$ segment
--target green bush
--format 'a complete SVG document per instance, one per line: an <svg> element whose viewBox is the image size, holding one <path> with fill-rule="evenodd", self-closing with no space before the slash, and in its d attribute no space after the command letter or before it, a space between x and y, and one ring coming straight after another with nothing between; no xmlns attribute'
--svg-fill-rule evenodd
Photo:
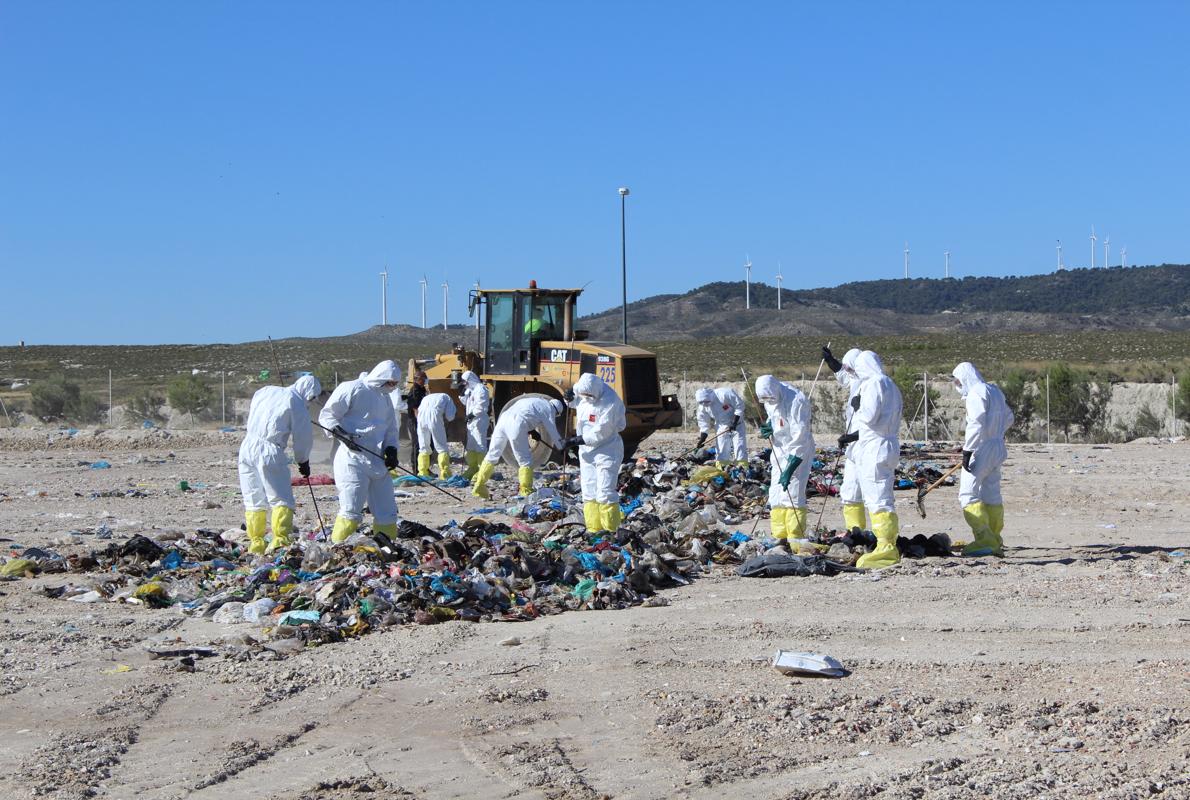
<svg viewBox="0 0 1190 800"><path fill-rule="evenodd" d="M31 388L31 404L34 415L45 421L62 420L83 423L93 422L99 419L102 410L99 401L90 395L84 394L78 384L67 381L64 376L57 376L35 384Z"/></svg>
<svg viewBox="0 0 1190 800"><path fill-rule="evenodd" d="M1085 439L1094 439L1103 435L1106 418L1107 404L1110 397L1110 385L1106 388L1094 384L1086 373L1072 368L1066 364L1057 364L1049 369L1050 415L1052 423L1060 427L1068 443L1072 429L1081 432Z"/></svg>
<svg viewBox="0 0 1190 800"><path fill-rule="evenodd" d="M1177 379L1177 386L1175 394L1176 400L1176 417L1181 420L1186 421L1190 421L1190 368L1178 374Z"/></svg>
<svg viewBox="0 0 1190 800"><path fill-rule="evenodd" d="M1017 440L1026 440L1035 415L1037 398L1036 389L1034 385L1034 376L1024 370L1014 369L1008 372L999 384L1008 405L1014 416L1014 423L1010 431Z"/></svg>
<svg viewBox="0 0 1190 800"><path fill-rule="evenodd" d="M169 404L174 408L193 416L209 408L214 397L214 392L209 385L197 375L190 374L177 376L168 384L167 393Z"/></svg>
<svg viewBox="0 0 1190 800"><path fill-rule="evenodd" d="M139 420L147 420L158 423L164 421L164 417L161 412L161 407L165 404L165 399L151 390L146 390L127 401L125 408L127 414Z"/></svg>

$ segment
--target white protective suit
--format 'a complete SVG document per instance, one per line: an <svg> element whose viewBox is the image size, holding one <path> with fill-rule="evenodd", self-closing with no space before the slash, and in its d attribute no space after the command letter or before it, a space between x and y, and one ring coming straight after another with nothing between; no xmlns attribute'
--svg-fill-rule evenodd
<svg viewBox="0 0 1190 800"><path fill-rule="evenodd" d="M852 421L854 413L851 402L858 393L861 381L855 371L855 361L862 351L857 348L851 348L841 360L844 368L834 375L838 383L848 389L848 397L843 410L845 433L853 431ZM862 504L863 500L858 481L858 472L854 460L855 442L847 445L845 452L843 481L840 490L840 500L845 504Z"/></svg>
<svg viewBox="0 0 1190 800"><path fill-rule="evenodd" d="M341 383L334 391L319 416L319 423L329 430L341 425L359 445L382 455L386 448L398 446L397 420L389 394L393 391L385 385L390 382L400 383L401 371L394 361L387 360L374 367L365 378ZM356 525L363 520L362 512L365 505L371 509L376 525L396 525L397 511L391 479L381 457L339 445L334 456L334 476L339 495L339 516Z"/></svg>
<svg viewBox="0 0 1190 800"><path fill-rule="evenodd" d="M862 401L851 422L851 431L860 433L853 454L861 494L868 513L895 512L894 497L895 470L899 460L899 432L902 416L902 397L894 382L885 374L879 356L871 351L864 351L857 357L855 368L860 381L859 392Z"/></svg>
<svg viewBox="0 0 1190 800"><path fill-rule="evenodd" d="M1003 504L1000 486L1001 466L1007 457L1005 434L1015 420L1001 390L993 384L985 382L975 366L968 362L962 362L952 371L960 393L966 400L966 430L963 450L972 451L971 466L973 471L960 470L960 504L965 508L976 501L999 507Z"/></svg>
<svg viewBox="0 0 1190 800"><path fill-rule="evenodd" d="M466 452L487 453L490 406L490 395L488 389L473 371L465 371L461 376L466 388L462 396L467 420L466 427L467 431Z"/></svg>
<svg viewBox="0 0 1190 800"><path fill-rule="evenodd" d="M700 389L695 396L699 405L697 421L700 433L710 433L713 425L716 436L717 462L747 462L745 411L744 399L732 387L723 387L714 390ZM734 420L738 416L739 420L738 425Z"/></svg>
<svg viewBox="0 0 1190 800"><path fill-rule="evenodd" d="M417 419L417 429L420 454L428 456L432 447L434 451L440 454L449 452L446 426L446 422L454 420L456 413L456 403L453 397L445 393L430 393L425 396L418 408Z"/></svg>
<svg viewBox="0 0 1190 800"><path fill-rule="evenodd" d="M624 404L618 395L607 387L606 383L596 375L587 373L581 376L575 387L575 393L579 401L576 412L576 435L583 439L578 451L583 502L595 501L602 504L619 503L618 477L624 454L623 440L620 434L626 427L626 413Z"/></svg>
<svg viewBox="0 0 1190 800"><path fill-rule="evenodd" d="M563 443L556 425L556 417L564 412L565 407L560 400L548 400L538 397L530 397L505 407L495 425L485 461L492 464L498 463L507 447L511 447L516 461L521 468L532 467L532 454L528 436L529 432L536 430L544 441L555 449L560 449Z"/></svg>
<svg viewBox="0 0 1190 800"><path fill-rule="evenodd" d="M295 508L289 465L285 452L286 444L292 439L294 463L301 463L309 460L313 442L313 429L307 404L321 393L320 383L313 375L300 377L291 387L265 386L258 390L252 397L247 423L247 434L240 447L238 457L238 471L245 510L258 511L278 506Z"/></svg>
<svg viewBox="0 0 1190 800"><path fill-rule="evenodd" d="M771 508L804 508L806 504L806 485L815 455L815 445L811 428L811 408L807 397L793 385L780 381L770 374L757 378L756 389L757 397L764 405L773 434L769 441L771 448L771 477L769 500ZM787 491L780 484L780 477L791 455L802 458Z"/></svg>

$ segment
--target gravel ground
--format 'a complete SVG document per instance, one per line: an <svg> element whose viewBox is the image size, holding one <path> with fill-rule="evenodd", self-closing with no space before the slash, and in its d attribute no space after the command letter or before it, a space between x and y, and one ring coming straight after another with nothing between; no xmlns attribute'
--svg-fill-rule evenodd
<svg viewBox="0 0 1190 800"><path fill-rule="evenodd" d="M1012 446L1006 471L1006 559L925 559L867 575L752 581L720 569L665 595L668 606L565 614L529 622L401 627L281 658L269 652L235 658L236 645L256 629L184 617L177 610L47 599L39 590L71 579L58 574L0 583L0 796L7 798L504 798L1190 798L1190 443L1054 447ZM0 436L0 538L75 553L108 544L89 532L106 523L116 542L138 532L237 527L242 519L235 470L236 434L144 432L56 437L23 433ZM909 492L899 495L904 532L966 534L953 488L929 496L929 520L917 518ZM823 652L840 659L850 674L834 680L784 677L768 665L777 648ZM467 514L425 489L400 500L403 516L433 525ZM185 664L148 658L146 643L216 643L222 655ZM647 444L677 453L685 441L665 434ZM314 521L307 495L299 492L298 527ZM322 512L334 514L334 487L319 487ZM100 459L113 465L97 471L79 464ZM508 470L498 492L515 488ZM181 479L204 488L179 492ZM825 520L838 524L833 503Z"/></svg>

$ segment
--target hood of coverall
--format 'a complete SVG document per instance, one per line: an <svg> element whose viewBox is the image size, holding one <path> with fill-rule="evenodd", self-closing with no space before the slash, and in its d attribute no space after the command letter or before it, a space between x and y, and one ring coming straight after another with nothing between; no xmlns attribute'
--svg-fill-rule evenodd
<svg viewBox="0 0 1190 800"><path fill-rule="evenodd" d="M398 365L392 360L385 360L376 365L367 375L364 380L367 384L373 388L381 391L385 391L384 386L388 382L399 383L401 379L401 371Z"/></svg>
<svg viewBox="0 0 1190 800"><path fill-rule="evenodd" d="M467 370L462 373L460 377L462 381L467 388L471 388L479 384L480 380L474 372Z"/></svg>
<svg viewBox="0 0 1190 800"><path fill-rule="evenodd" d="M550 400L551 407L555 410L555 416L560 415L564 412L565 408L564 402L555 398Z"/></svg>
<svg viewBox="0 0 1190 800"><path fill-rule="evenodd" d="M582 396L585 395L590 397L593 402L597 402L603 395L606 385L599 377L590 373L581 376L574 389L576 395Z"/></svg>
<svg viewBox="0 0 1190 800"><path fill-rule="evenodd" d="M862 380L866 380L884 375L883 365L878 355L872 351L863 351L856 357L855 368L856 373Z"/></svg>
<svg viewBox="0 0 1190 800"><path fill-rule="evenodd" d="M974 365L969 362L962 362L955 367L952 374L956 382L956 388L961 396L966 397L970 390L979 384L984 382L982 376Z"/></svg>
<svg viewBox="0 0 1190 800"><path fill-rule="evenodd" d="M761 403L775 405L780 403L784 397L786 388L783 383L772 375L766 375L758 377L755 385L757 398Z"/></svg>
<svg viewBox="0 0 1190 800"><path fill-rule="evenodd" d="M696 391L696 402L699 404L710 404L714 403L716 399L713 391L707 388L703 388Z"/></svg>
<svg viewBox="0 0 1190 800"><path fill-rule="evenodd" d="M307 402L312 401L321 394L322 390L319 380L314 375L306 375L299 378L292 386L291 389Z"/></svg>

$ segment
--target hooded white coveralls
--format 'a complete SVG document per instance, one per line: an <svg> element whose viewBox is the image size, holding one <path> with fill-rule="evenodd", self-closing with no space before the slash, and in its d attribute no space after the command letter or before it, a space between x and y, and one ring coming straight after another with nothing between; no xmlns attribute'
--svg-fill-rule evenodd
<svg viewBox="0 0 1190 800"><path fill-rule="evenodd" d="M290 387L264 386L253 395L247 422L247 434L240 447L238 457L238 470L244 506L247 511L262 511L275 506L296 508L289 467L285 451L286 444L292 439L294 463L301 463L309 460L313 442L313 429L307 404L322 392L318 379L308 375L300 378Z"/></svg>
<svg viewBox="0 0 1190 800"><path fill-rule="evenodd" d="M868 513L895 511L894 494L895 470L899 460L899 431L902 415L902 397L894 382L885 374L879 356L871 351L864 351L856 358L856 371L861 383L858 391L861 397L860 407L853 416L852 429L860 434L855 444L853 457L856 464L860 491Z"/></svg>
<svg viewBox="0 0 1190 800"><path fill-rule="evenodd" d="M954 368L953 375L959 384L959 393L965 398L966 412L966 426L963 450L972 451L971 464L973 472L961 469L959 494L961 506L966 507L978 501L989 505L1003 505L1000 487L1001 466L1008 456L1004 436L1015 420L1001 390L993 384L985 382L975 366L967 361Z"/></svg>
<svg viewBox="0 0 1190 800"><path fill-rule="evenodd" d="M555 449L560 449L562 441L557 429L555 419L565 408L561 401L535 397L522 400L504 409L497 420L486 456L485 461L494 465L500 461L506 447L511 447L516 461L521 468L532 467L532 453L528 435L530 431L536 430L545 442Z"/></svg>
<svg viewBox="0 0 1190 800"><path fill-rule="evenodd" d="M431 393L424 397L418 409L417 424L420 454L428 458L431 446L435 452L441 454L449 452L449 448L446 429L446 422L454 420L456 413L456 401L447 393Z"/></svg>
<svg viewBox="0 0 1190 800"><path fill-rule="evenodd" d="M713 425L715 427L717 454L717 462L747 462L745 411L744 399L732 387L722 387L714 390L700 389L696 395L698 406L697 421L700 433L709 433ZM739 416L739 424L735 423L735 416Z"/></svg>
<svg viewBox="0 0 1190 800"><path fill-rule="evenodd" d="M397 447L399 442L396 416L385 383L400 381L401 371L394 361L387 360L374 367L365 378L341 383L334 391L319 416L319 423L330 430L339 425L352 435L358 444L382 455L387 447ZM334 476L339 494L339 509L335 537L340 536L342 519L348 521L347 534L334 540L341 541L349 536L363 519L362 512L366 504L371 510L376 526L385 526L394 532L398 517L391 479L382 458L339 445L334 456Z"/></svg>
<svg viewBox="0 0 1190 800"><path fill-rule="evenodd" d="M575 387L575 394L579 401L576 411L576 436L583 438L578 450L584 515L589 530L618 530L620 518L618 477L624 454L623 440L620 434L626 427L626 413L624 404L618 395L598 376L589 373L581 376ZM596 527L592 528L596 511L599 515Z"/></svg>
<svg viewBox="0 0 1190 800"><path fill-rule="evenodd" d="M461 375L466 387L462 397L467 418L467 435L466 452L486 453L488 445L488 436L490 405L490 395L488 389L474 372L466 371Z"/></svg>
<svg viewBox="0 0 1190 800"><path fill-rule="evenodd" d="M805 395L795 387L770 375L763 375L756 380L756 396L764 405L773 433L769 441L771 448L771 474L769 501L772 512L772 526L774 538L804 538L805 526L806 486L815 454L815 446L812 434L810 405ZM780 477L791 456L801 457L801 462L796 470L787 490L780 485ZM787 510L801 510L801 514L790 515Z"/></svg>
<svg viewBox="0 0 1190 800"><path fill-rule="evenodd" d="M861 381L855 371L855 361L862 351L857 348L851 348L841 360L843 367L835 376L837 382L848 389L848 397L843 409L845 432L850 434L854 429L852 422L854 413L851 403L854 397L858 394ZM844 456L843 479L839 494L841 502L845 505L862 505L863 500L858 481L858 470L855 465L854 454L856 443L849 443L846 448ZM865 520L859 519L858 524L860 528L865 528ZM847 524L849 530L853 525Z"/></svg>

